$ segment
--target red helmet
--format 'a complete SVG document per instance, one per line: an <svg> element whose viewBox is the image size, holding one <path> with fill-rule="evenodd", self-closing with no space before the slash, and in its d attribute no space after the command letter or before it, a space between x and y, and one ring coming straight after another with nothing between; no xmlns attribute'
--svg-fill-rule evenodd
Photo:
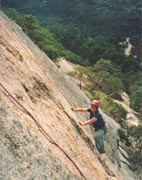
<svg viewBox="0 0 142 180"><path fill-rule="evenodd" d="M98 108L100 106L100 102L97 100L93 100L91 103L91 105L94 105Z"/></svg>

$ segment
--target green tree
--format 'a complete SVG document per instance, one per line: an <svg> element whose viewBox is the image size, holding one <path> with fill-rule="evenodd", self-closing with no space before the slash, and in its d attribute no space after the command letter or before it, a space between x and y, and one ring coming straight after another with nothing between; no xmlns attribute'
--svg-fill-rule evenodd
<svg viewBox="0 0 142 180"><path fill-rule="evenodd" d="M141 2L137 0L134 1L130 0L120 1L114 2L114 0L103 0L99 1L85 0L70 1L66 0L54 0L44 1L36 0L38 1L30 0L20 1L16 0L10 1L11 0L2 1L2 5L6 7L12 7L26 13L30 13L35 16L55 34L58 41L66 48L74 53L79 55L83 59L88 61L92 64L96 63L96 61L102 58L109 59L113 62L121 66L123 72L130 71L137 71L141 68L140 63L142 59L141 48L142 42L141 31L142 33L141 18L142 11L141 6ZM120 42L124 42L128 36L133 47L130 58L127 58L124 54L124 50L125 46L120 45ZM55 28L52 28L56 26L56 30L52 30ZM62 31L60 28L62 25Z"/></svg>
<svg viewBox="0 0 142 180"><path fill-rule="evenodd" d="M124 89L124 86L122 81L120 77L122 76L122 73L120 72L120 68L115 65L114 66L110 60L106 60L102 59L96 63L93 67L92 69L94 73L94 75L90 77L90 81L92 82L92 86L94 90L100 90L108 95L112 97L117 97L117 95L121 95L121 93Z"/></svg>
<svg viewBox="0 0 142 180"><path fill-rule="evenodd" d="M131 72L127 73L125 77L124 82L126 89L127 92L130 96L130 104L131 108L138 112L142 114L142 99L140 98L142 95L142 73L140 72L135 73Z"/></svg>
<svg viewBox="0 0 142 180"><path fill-rule="evenodd" d="M64 57L71 61L72 61L75 63L83 64L83 65L87 63L82 57L70 51L65 49L62 45L62 44L57 41L54 37L52 33L47 28L41 27L37 19L32 15L24 15L20 13L13 9L8 9L4 11L11 16L10 17L16 21L22 28L26 33L41 49L42 50L53 60L55 60L60 57Z"/></svg>
<svg viewBox="0 0 142 180"><path fill-rule="evenodd" d="M69 75L73 77L79 81L79 86L81 90L82 88L82 84L85 83L86 83L88 71L88 68L81 66L77 66L74 71L70 72Z"/></svg>
<svg viewBox="0 0 142 180"><path fill-rule="evenodd" d="M142 86L133 86L133 88L131 89L133 89L130 96L131 104L130 103L131 108L138 112L140 112L142 116L142 98L139 97L142 97Z"/></svg>

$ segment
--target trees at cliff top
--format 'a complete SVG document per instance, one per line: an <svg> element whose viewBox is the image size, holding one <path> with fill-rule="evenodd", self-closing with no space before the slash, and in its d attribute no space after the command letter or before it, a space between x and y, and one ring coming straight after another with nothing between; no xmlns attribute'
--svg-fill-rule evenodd
<svg viewBox="0 0 142 180"><path fill-rule="evenodd" d="M100 59L109 59L114 63L120 66L122 70L122 72L133 71L137 71L140 69L140 65L138 61L132 57L134 56L132 54L129 58L124 54L124 50L126 47L126 45L117 43L112 43L108 38L104 37L101 36L92 38L91 36L86 37L78 27L73 25L68 25L64 26L60 25L55 25L53 26L51 25L50 29L53 34L54 32L54 37L67 49L68 49L73 52L80 55L84 60L88 60L90 64L94 64Z"/></svg>
<svg viewBox="0 0 142 180"><path fill-rule="evenodd" d="M141 13L142 15L141 2L138 0L121 0L117 1L111 0L98 0L100 1L92 0L79 0L75 1L65 0L36 0L38 1L30 0L20 1L16 0L10 1L11 0L2 1L2 5L6 7L12 7L29 14L30 13L40 19L40 22L49 28L55 35L57 39L59 39L63 46L68 49L82 57L86 62L86 58L93 64L101 58L108 59L122 66L122 70L125 72L131 70L135 70L139 69L142 58L141 51L141 45L142 39L141 34L142 30L141 21ZM127 58L124 54L124 50L125 46L122 47L119 43L125 41L128 36L133 46L131 58ZM62 31L58 30L62 25ZM57 30L53 31L53 26ZM126 67L129 63L129 68Z"/></svg>
<svg viewBox="0 0 142 180"><path fill-rule="evenodd" d="M122 73L121 74L121 69L117 66L113 64L112 63L110 60L106 60L102 59L96 63L92 68L92 71L95 73L90 76L90 80L92 83L92 88L95 90L99 90L112 97L116 97L115 98L123 92L124 88L123 83L121 79Z"/></svg>
<svg viewBox="0 0 142 180"><path fill-rule="evenodd" d="M89 69L85 67L81 66L77 66L74 71L68 73L69 75L73 77L79 81L79 85L80 89L82 89L82 85L83 83L85 87L88 83L88 77L87 79L88 75L89 72L88 71Z"/></svg>
<svg viewBox="0 0 142 180"><path fill-rule="evenodd" d="M120 69L118 66L111 64L113 63L109 60L100 59L96 64L91 67L76 67L74 71L70 73L70 75L80 80L80 85L82 81L83 82L87 89L91 90L91 92L95 91L99 91L103 92L111 97L117 98L116 97L120 96L124 89L123 83L121 79L122 74Z"/></svg>
<svg viewBox="0 0 142 180"><path fill-rule="evenodd" d="M84 37L81 32L77 27L72 26L72 30L66 29L62 28L55 28L53 32L57 29L56 34L52 33L46 28L41 27L35 17L31 15L24 15L17 12L11 9L6 11L23 29L31 38L51 59L55 60L62 56L71 61L83 65L89 65L89 60L92 65L92 71L94 71L93 76L87 75L90 77L89 82L91 85L92 90L94 89L103 91L107 94L113 97L114 96L119 95L122 90L123 90L125 85L125 91L130 95L131 101L131 106L135 111L141 112L142 107L142 103L139 97L141 94L141 87L142 81L141 83L142 76L139 72L136 76L134 71L138 71L139 64L132 56L128 57L124 56L122 52L122 47L116 46L121 52L116 51L113 45L109 45L109 41L102 37L94 38ZM66 50L63 45L58 42L62 42L70 50ZM104 61L99 59L109 59L112 61ZM66 40L68 36L68 42ZM73 50L76 53L72 53ZM131 72L127 75L127 72ZM124 80L124 86L122 85ZM124 78L123 73L125 74ZM131 83L136 82L138 83ZM93 63L96 62L96 64Z"/></svg>
<svg viewBox="0 0 142 180"><path fill-rule="evenodd" d="M62 57L64 57L72 62L84 65L86 63L84 59L80 56L76 54L71 52L72 51L67 50L63 47L61 43L60 43L55 39L53 35L47 28L41 27L39 23L35 17L31 15L24 15L20 13L13 9L8 9L4 11L21 26L23 30L46 54L53 60L57 60L57 58Z"/></svg>

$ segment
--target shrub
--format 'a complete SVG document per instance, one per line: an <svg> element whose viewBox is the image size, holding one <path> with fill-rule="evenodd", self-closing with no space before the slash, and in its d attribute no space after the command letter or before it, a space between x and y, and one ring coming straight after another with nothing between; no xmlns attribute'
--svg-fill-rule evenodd
<svg viewBox="0 0 142 180"><path fill-rule="evenodd" d="M131 101L131 105L130 103L131 108L138 112L140 112L142 115L142 99L139 97L142 97L142 86L133 86L133 91L131 91L130 99Z"/></svg>

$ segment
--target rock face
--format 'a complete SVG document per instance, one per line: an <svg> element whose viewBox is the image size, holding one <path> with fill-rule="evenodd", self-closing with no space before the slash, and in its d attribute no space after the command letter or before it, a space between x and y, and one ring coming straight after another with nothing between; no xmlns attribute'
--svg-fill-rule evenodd
<svg viewBox="0 0 142 180"><path fill-rule="evenodd" d="M97 157L97 153L93 139L92 130L88 127L80 127L78 124L78 120L86 121L87 116L80 113L76 114L70 110L71 105L80 107L89 106L89 100L85 95L68 76L62 73L54 63L29 39L15 23L10 20L0 11L0 118L0 175L0 179L5 180L80 180L84 179L89 180L129 180L136 180L136 178L129 169L119 167L119 159L116 152L117 148L117 130L119 127L114 121L105 115L106 120L110 123L109 130L107 137L107 145L108 159L105 164L101 164Z"/></svg>

